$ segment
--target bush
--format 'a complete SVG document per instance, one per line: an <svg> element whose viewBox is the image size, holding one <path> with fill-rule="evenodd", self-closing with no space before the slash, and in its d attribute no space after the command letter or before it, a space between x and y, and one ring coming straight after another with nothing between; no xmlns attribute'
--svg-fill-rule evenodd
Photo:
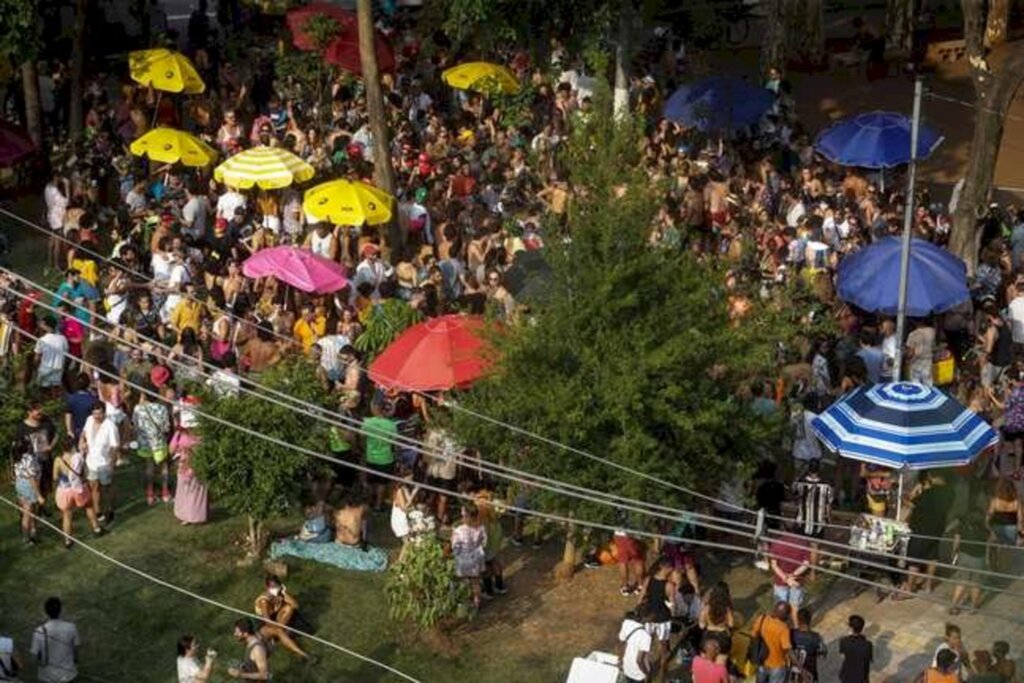
<svg viewBox="0 0 1024 683"><path fill-rule="evenodd" d="M218 397L213 391L204 393L198 430L202 442L193 450L192 464L198 477L208 485L213 501L235 513L249 516L249 553L255 556L261 555L263 543L262 525L267 519L287 513L298 502L304 483L309 475L322 469L321 462L298 451L228 427L224 423L246 428L262 435L317 452L324 452L327 441L326 423L312 419L287 404L280 405L251 394L243 394L236 397ZM302 358L291 358L274 366L260 376L261 383L277 391L316 405L326 406L329 398L317 378L313 364Z"/></svg>
<svg viewBox="0 0 1024 683"><path fill-rule="evenodd" d="M457 614L460 607L469 597L468 585L456 579L453 558L445 553L444 545L437 537L427 536L405 546L401 559L389 568L386 584L390 618L400 622L411 622L423 629L432 629Z"/></svg>

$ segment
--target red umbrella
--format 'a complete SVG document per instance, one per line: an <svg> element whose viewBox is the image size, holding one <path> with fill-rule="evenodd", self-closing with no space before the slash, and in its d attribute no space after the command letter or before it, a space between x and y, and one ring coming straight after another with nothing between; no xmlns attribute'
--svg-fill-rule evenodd
<svg viewBox="0 0 1024 683"><path fill-rule="evenodd" d="M32 155L35 151L35 146L27 133L22 129L6 121L0 120L0 167L8 167Z"/></svg>
<svg viewBox="0 0 1024 683"><path fill-rule="evenodd" d="M302 50L312 50L317 49L312 36L306 33L305 28L307 21L316 16L325 16L337 22L343 32L350 28L355 29L356 23L356 15L335 5L323 2L315 2L289 11L286 16L286 22L293 36L293 42L296 47Z"/></svg>
<svg viewBox="0 0 1024 683"><path fill-rule="evenodd" d="M324 58L327 63L339 66L343 69L358 76L362 75L360 54L358 40L358 29L353 27L346 30L329 45L325 52ZM375 45L379 71L384 72L393 72L396 64L393 50L389 43L379 32L375 31Z"/></svg>
<svg viewBox="0 0 1024 683"><path fill-rule="evenodd" d="M481 336L485 326L483 319L479 316L445 315L416 325L403 332L369 367L369 378L382 387L414 391L432 391L466 387L484 375L491 368L491 359L488 354L489 346Z"/></svg>

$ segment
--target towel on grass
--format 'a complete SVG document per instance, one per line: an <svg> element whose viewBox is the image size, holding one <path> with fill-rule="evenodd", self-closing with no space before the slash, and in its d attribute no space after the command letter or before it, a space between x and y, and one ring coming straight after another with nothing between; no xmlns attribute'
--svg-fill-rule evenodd
<svg viewBox="0 0 1024 683"><path fill-rule="evenodd" d="M387 569L388 553L382 548L369 546L365 552L361 548L334 543L315 543L293 539L274 541L270 550L271 559L277 559L288 556L311 560L343 569L359 571L381 572Z"/></svg>

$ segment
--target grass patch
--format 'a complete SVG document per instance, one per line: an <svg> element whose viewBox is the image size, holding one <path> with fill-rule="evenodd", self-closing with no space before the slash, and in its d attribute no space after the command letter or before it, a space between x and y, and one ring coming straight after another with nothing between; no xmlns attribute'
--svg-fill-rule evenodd
<svg viewBox="0 0 1024 683"><path fill-rule="evenodd" d="M85 681L174 681L175 643L180 635L191 632L220 653L215 680L227 680L227 662L240 658L243 649L230 637L235 615L147 581L79 547L66 552L54 532L43 532L39 546L23 547L16 529L17 513L3 505L3 531L0 538L0 632L13 636L23 652L27 647L32 629L42 621L42 603L51 595L62 597L67 617L78 624L83 642L81 670ZM236 544L244 532L245 522L216 512L208 525L181 527L167 506L146 507L137 481L138 471L133 467L117 471L122 502L132 492L132 500L124 505L110 534L100 539L82 538L107 554L155 576L234 607L249 611L262 586L262 566L238 566L242 553ZM403 627L389 620L384 595L384 575L344 571L300 561L290 561L288 589L300 599L302 615L315 626L316 635L389 664L424 681L523 680L514 674L517 666L489 652L486 660L470 651L448 661L415 644ZM275 680L323 682L354 681L396 681L402 679L332 649L307 641L302 645L320 657L319 663L309 667L279 647L270 658ZM299 519L277 520L272 529L279 533L298 528ZM374 519L378 539L387 537L386 519ZM76 519L75 534L86 533L84 514Z"/></svg>

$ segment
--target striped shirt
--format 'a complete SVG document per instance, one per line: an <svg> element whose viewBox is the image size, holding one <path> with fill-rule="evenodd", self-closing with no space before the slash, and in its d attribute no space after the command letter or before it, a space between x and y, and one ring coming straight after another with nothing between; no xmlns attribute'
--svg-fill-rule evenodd
<svg viewBox="0 0 1024 683"><path fill-rule="evenodd" d="M797 522L799 530L803 533L809 535L817 535L821 533L830 516L833 499L833 486L823 481L818 476L806 475L796 481L793 485L793 491L798 503Z"/></svg>

